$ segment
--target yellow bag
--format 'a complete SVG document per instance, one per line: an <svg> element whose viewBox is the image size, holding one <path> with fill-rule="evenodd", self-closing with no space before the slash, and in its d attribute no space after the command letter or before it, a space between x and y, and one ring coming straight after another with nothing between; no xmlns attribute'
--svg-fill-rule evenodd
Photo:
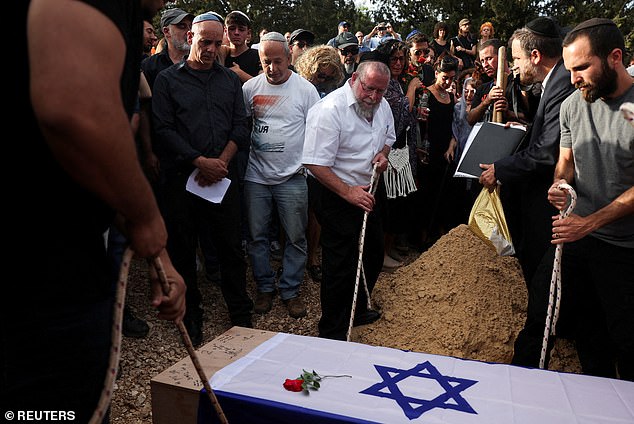
<svg viewBox="0 0 634 424"><path fill-rule="evenodd" d="M509 256L515 253L510 234L506 222L505 216L499 196L499 186L491 193L484 187L475 201L470 214L468 225L475 234L485 241L495 249L500 256Z"/></svg>

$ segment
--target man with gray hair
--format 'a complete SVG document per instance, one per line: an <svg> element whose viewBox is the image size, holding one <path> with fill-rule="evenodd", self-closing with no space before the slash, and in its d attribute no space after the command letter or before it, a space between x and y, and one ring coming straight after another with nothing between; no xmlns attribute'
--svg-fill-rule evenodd
<svg viewBox="0 0 634 424"><path fill-rule="evenodd" d="M189 53L190 47L187 41L187 34L191 27L194 15L178 8L173 8L163 12L160 23L161 31L168 47L157 54L148 57L142 62L141 67L151 89L159 72L174 64L182 61Z"/></svg>
<svg viewBox="0 0 634 424"><path fill-rule="evenodd" d="M380 215L380 195L375 196L369 191L374 167L380 175L387 167L387 156L395 139L393 116L389 105L383 96L387 89L390 78L390 71L386 64L376 61L366 61L361 63L348 82L322 99L309 110L302 161L310 172L309 187L311 202L322 229L321 234L323 275L320 294L322 314L319 324L319 337L346 340L348 324L351 314L356 272L359 255L358 241L365 213L368 213L363 254L364 277L367 288L371 292L382 268L383 258L383 234ZM369 324L380 317L379 313L366 307L367 301L364 290L360 289L353 325Z"/></svg>
<svg viewBox="0 0 634 424"><path fill-rule="evenodd" d="M291 54L286 38L279 32L270 32L262 36L258 51L263 73L245 82L243 86L243 93L247 116L252 116L251 147L245 177L245 186L244 190L251 241L248 248L257 289L254 312L265 313L271 309L276 289L276 272L271 268L270 258L269 237L273 213L279 213L279 221L286 237L281 273L277 287L282 301L286 304L290 317L299 318L306 315L306 308L299 295L300 286L304 275L307 252L306 234L308 206L308 193L305 170L301 162L307 112L319 99L319 94L311 83L289 69Z"/></svg>

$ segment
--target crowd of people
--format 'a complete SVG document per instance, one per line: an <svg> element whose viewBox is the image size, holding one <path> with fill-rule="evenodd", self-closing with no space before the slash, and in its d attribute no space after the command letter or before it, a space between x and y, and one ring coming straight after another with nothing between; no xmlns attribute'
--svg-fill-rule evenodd
<svg viewBox="0 0 634 424"><path fill-rule="evenodd" d="M318 46L314 32L302 28L287 32L262 29L256 46L250 18L243 12L192 14L174 7L161 13L160 41L150 23L162 1L141 0L141 9L105 1L35 0L21 3L15 12L27 25L26 37L14 50L23 68L17 96L29 143L13 142L12 157L28 157L36 162L30 171L40 195L9 191L20 233L10 239L17 255L40 244L49 248L28 282L11 284L8 295L23 319L2 318L2 401L16 409L72 410L84 422L96 406L107 365L115 281L110 264L121 260L121 246L129 244L139 257L163 259L171 291L162 294L154 277L153 303L164 319L183 320L194 345L202 344L203 299L198 288L201 268L221 289L232 325L252 327L252 313L267 314L278 294L292 318L301 318L308 313L300 295L305 273L320 284L319 336L345 341L353 308L355 325L371 324L382 315L365 304L380 274L402 266L402 255L411 249L424 250L450 229L466 221L473 201L481 189L499 190L529 294L527 323L515 343L514 365L538 367L555 245L566 242L562 261L564 294L559 334L575 339L584 373L634 381L634 131L617 109L622 102L634 102L633 79L626 69L624 39L614 21L590 18L565 34L553 19L541 16L515 31L509 41L496 39L492 23L481 24L479 37L472 35L470 19L461 19L454 38L447 23L437 23L431 38L416 29L403 38L389 22L380 22L368 33L354 32L346 20L339 23L335 37ZM480 180L452 178L472 126L493 117L528 127L526 138L514 155L483 165ZM189 191L190 183L206 188L227 184L221 201L213 203ZM567 205L561 182L575 186L578 208L565 220L557 215ZM499 47L508 45L513 60L499 71ZM249 259L257 291L253 300L246 289ZM280 245L281 268L275 270L271 260L273 244ZM32 398L43 384L51 396ZM35 219L29 213L44 206L47 212ZM63 31L44 30L53 19ZM138 321L136 337L146 333ZM352 306L359 279L358 303ZM25 260L12 254L12 264ZM497 82L498 70L507 81ZM362 230L364 250L358 249Z"/></svg>

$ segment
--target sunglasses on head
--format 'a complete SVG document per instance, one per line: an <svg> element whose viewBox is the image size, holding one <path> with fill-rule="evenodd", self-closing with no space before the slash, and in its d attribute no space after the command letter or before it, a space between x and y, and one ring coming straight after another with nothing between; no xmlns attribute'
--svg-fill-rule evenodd
<svg viewBox="0 0 634 424"><path fill-rule="evenodd" d="M355 55L359 53L359 48L357 47L346 47L348 48L341 49L339 50L342 55L346 56L350 54Z"/></svg>

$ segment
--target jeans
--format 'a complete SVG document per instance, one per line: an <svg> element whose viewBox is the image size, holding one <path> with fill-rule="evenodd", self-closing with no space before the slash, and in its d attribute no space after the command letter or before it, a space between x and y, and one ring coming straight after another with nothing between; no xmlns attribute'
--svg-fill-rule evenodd
<svg viewBox="0 0 634 424"><path fill-rule="evenodd" d="M273 211L275 210L273 202L277 205L280 223L286 235L286 240L282 265L283 269L278 286L282 300L287 300L298 296L299 288L304 275L307 253L306 233L308 200L306 177L298 173L285 182L274 185L267 185L245 181L245 196L250 233L252 239L249 244L249 253L258 292L269 293L275 291L275 273L270 264L270 248L269 237Z"/></svg>

